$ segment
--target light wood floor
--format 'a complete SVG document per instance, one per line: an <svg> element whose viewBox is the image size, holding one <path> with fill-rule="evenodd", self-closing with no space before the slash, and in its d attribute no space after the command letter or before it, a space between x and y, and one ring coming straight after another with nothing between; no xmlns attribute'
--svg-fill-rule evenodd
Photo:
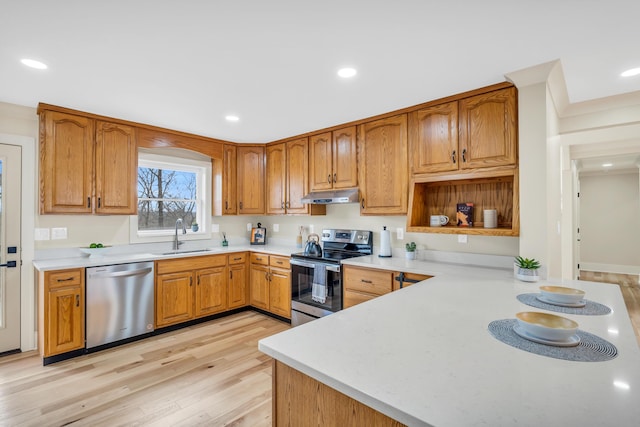
<svg viewBox="0 0 640 427"><path fill-rule="evenodd" d="M611 273L584 271L580 271L580 280L608 283L615 284L620 287L625 303L628 312L640 346L640 276L634 275Z"/></svg>
<svg viewBox="0 0 640 427"><path fill-rule="evenodd" d="M111 349L43 367L37 353L31 352L0 358L0 426L120 426L124 425L149 426L271 426L272 359L257 350L257 340L290 328L288 324L252 311L248 311Z"/></svg>

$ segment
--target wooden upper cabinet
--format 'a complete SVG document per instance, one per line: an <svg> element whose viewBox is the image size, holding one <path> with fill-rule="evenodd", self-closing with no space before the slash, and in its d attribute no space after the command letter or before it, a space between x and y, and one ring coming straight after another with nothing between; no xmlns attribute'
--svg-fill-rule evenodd
<svg viewBox="0 0 640 427"><path fill-rule="evenodd" d="M237 147L237 190L238 214L264 214L265 212L265 150L264 146L244 146L242 145Z"/></svg>
<svg viewBox="0 0 640 427"><path fill-rule="evenodd" d="M309 184L308 186L308 141L306 137L286 142L286 163L287 167L286 180L286 203L285 201L286 212L290 214L304 214L309 213L311 207L319 207L301 203L301 199L308 193Z"/></svg>
<svg viewBox="0 0 640 427"><path fill-rule="evenodd" d="M392 215L407 214L408 187L407 156L407 114L400 115L374 121L358 126L358 157L359 161L358 180L361 192L361 214Z"/></svg>
<svg viewBox="0 0 640 427"><path fill-rule="evenodd" d="M458 101L432 106L409 113L409 151L411 155L410 165L412 174L457 170L458 130Z"/></svg>
<svg viewBox="0 0 640 427"><path fill-rule="evenodd" d="M43 111L40 118L40 210L41 214L52 213L92 213L92 205L94 170L94 145L95 121L90 118L52 111Z"/></svg>
<svg viewBox="0 0 640 427"><path fill-rule="evenodd" d="M110 123L102 121L96 121L96 149L95 153L96 177L95 212L102 214L126 214L131 215L137 213L137 169L138 161L137 156L136 129L130 126Z"/></svg>
<svg viewBox="0 0 640 427"><path fill-rule="evenodd" d="M136 129L130 126L112 123L72 114L54 111L42 111L41 116L40 157L40 183L41 193L40 210L41 214L54 213L69 213L78 214L87 213L131 215L137 213L137 148Z"/></svg>
<svg viewBox="0 0 640 427"><path fill-rule="evenodd" d="M459 100L459 147L460 169L470 169L493 166L514 165L517 161L517 102L516 91L514 87L503 89Z"/></svg>
<svg viewBox="0 0 640 427"><path fill-rule="evenodd" d="M233 215L237 214L237 205L236 188L237 184L236 175L237 171L236 164L236 145L225 144L223 150L223 158L222 191L222 213L225 215Z"/></svg>
<svg viewBox="0 0 640 427"><path fill-rule="evenodd" d="M266 146L266 167L267 171L266 176L266 204L266 214L284 214L286 211L286 167L287 163L286 150L286 142L273 145Z"/></svg>
<svg viewBox="0 0 640 427"><path fill-rule="evenodd" d="M311 191L317 191L357 187L357 144L356 125L345 128L312 136L309 140L309 175Z"/></svg>

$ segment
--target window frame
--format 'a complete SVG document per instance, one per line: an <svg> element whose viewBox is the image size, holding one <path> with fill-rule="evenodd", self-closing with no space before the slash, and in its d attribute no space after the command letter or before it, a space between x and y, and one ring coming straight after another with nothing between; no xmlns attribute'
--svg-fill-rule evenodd
<svg viewBox="0 0 640 427"><path fill-rule="evenodd" d="M168 169L196 173L196 198L197 202L196 215L199 227L197 232L191 232L191 224L184 224L188 231L186 235L179 231L180 241L211 239L212 165L210 159L198 155L201 159L182 157L179 149L174 155L151 153L143 151L138 151L138 168L144 167ZM130 242L135 243L164 242L173 240L175 233L175 229L165 230L138 230L138 214L130 216Z"/></svg>

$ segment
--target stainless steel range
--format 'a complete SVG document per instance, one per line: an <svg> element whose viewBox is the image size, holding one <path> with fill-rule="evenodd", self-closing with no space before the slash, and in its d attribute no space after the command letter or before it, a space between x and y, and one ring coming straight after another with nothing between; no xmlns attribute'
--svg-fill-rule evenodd
<svg viewBox="0 0 640 427"><path fill-rule="evenodd" d="M343 299L341 260L354 257L372 254L373 238L371 231L358 230L324 229L321 236L322 246L322 253L312 255L309 251L291 255L292 317L292 326L296 326L336 312L343 308Z"/></svg>

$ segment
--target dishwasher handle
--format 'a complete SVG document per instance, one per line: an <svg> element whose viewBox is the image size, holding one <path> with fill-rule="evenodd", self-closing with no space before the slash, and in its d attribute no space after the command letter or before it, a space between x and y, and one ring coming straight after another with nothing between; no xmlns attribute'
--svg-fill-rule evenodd
<svg viewBox="0 0 640 427"><path fill-rule="evenodd" d="M91 273L90 272L89 277L93 278L97 278L104 277L102 278L124 277L135 276L139 275L143 275L153 272L152 266L147 268L140 269L134 270L128 270L116 272L103 271Z"/></svg>

